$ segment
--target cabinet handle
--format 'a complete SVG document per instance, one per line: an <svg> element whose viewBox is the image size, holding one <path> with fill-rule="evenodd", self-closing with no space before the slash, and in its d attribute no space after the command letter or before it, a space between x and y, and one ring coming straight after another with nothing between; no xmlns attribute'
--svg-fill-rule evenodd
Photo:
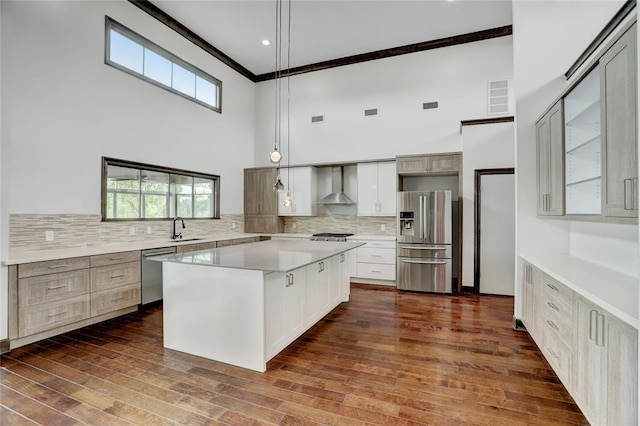
<svg viewBox="0 0 640 426"><path fill-rule="evenodd" d="M382 273L382 271L380 270L371 270L371 272L376 273Z"/></svg>
<svg viewBox="0 0 640 426"><path fill-rule="evenodd" d="M631 178L623 179L623 188L624 206L624 210L631 210L633 203L633 182Z"/></svg>
<svg viewBox="0 0 640 426"><path fill-rule="evenodd" d="M124 277L124 274L120 274L116 275L111 275L110 277L111 279Z"/></svg>
<svg viewBox="0 0 640 426"><path fill-rule="evenodd" d="M124 259L124 257L112 257L114 258L109 258L110 261L116 261Z"/></svg>
<svg viewBox="0 0 640 426"><path fill-rule="evenodd" d="M111 298L111 302L114 302L125 299L125 297L123 296L119 297L116 298L112 299Z"/></svg>
<svg viewBox="0 0 640 426"><path fill-rule="evenodd" d="M53 265L48 267L48 269L55 269L64 268L68 266L67 264L64 264L60 265Z"/></svg>
<svg viewBox="0 0 640 426"><path fill-rule="evenodd" d="M371 257L376 257L378 258L383 256L381 255L375 254L371 254Z"/></svg>
<svg viewBox="0 0 640 426"><path fill-rule="evenodd" d="M552 356L554 358L559 360L560 358L551 348L547 347L547 349Z"/></svg>
<svg viewBox="0 0 640 426"><path fill-rule="evenodd" d="M590 313L590 319L589 336L590 340L596 340L597 336L596 324L597 316L597 311L595 310L591 310Z"/></svg>
<svg viewBox="0 0 640 426"><path fill-rule="evenodd" d="M546 320L547 324L551 327L557 331L559 331L559 329L556 324L552 321L550 320Z"/></svg>
<svg viewBox="0 0 640 426"><path fill-rule="evenodd" d="M557 287L552 284L548 283L547 282L547 286L551 289L557 292L558 291L559 291Z"/></svg>
<svg viewBox="0 0 640 426"><path fill-rule="evenodd" d="M68 312L64 311L66 312L55 313L57 314L52 314L48 315L48 318L51 318L59 316L68 314Z"/></svg>
<svg viewBox="0 0 640 426"><path fill-rule="evenodd" d="M596 321L596 345L600 346L604 346L604 315L602 314L597 314Z"/></svg>
<svg viewBox="0 0 640 426"><path fill-rule="evenodd" d="M345 259L345 255L343 254L341 254L340 257L340 263L344 263Z"/></svg>
<svg viewBox="0 0 640 426"><path fill-rule="evenodd" d="M547 194L543 194L543 204L542 208L543 212L546 212L547 210Z"/></svg>
<svg viewBox="0 0 640 426"><path fill-rule="evenodd" d="M554 304L550 302L547 302L547 305L553 309L557 312L559 312L560 311L558 307Z"/></svg>
<svg viewBox="0 0 640 426"><path fill-rule="evenodd" d="M48 287L47 286L47 290L53 290L61 288L67 288L67 285L58 285L60 286Z"/></svg>
<svg viewBox="0 0 640 426"><path fill-rule="evenodd" d="M531 284L531 266L527 265L525 267L525 281L530 284Z"/></svg>

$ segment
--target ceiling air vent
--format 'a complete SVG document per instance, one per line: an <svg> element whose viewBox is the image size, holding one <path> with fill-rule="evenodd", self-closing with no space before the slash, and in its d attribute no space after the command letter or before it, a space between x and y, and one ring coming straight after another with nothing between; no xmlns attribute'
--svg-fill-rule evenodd
<svg viewBox="0 0 640 426"><path fill-rule="evenodd" d="M364 112L364 116L373 116L378 115L378 109L376 108L372 108L374 109L365 109Z"/></svg>
<svg viewBox="0 0 640 426"><path fill-rule="evenodd" d="M422 106L424 110L429 109L437 109L438 107L438 102L436 101L432 102L427 102L422 104Z"/></svg>
<svg viewBox="0 0 640 426"><path fill-rule="evenodd" d="M323 115L319 115L317 116L312 116L311 118L311 122L314 123L320 123L324 121L324 117Z"/></svg>
<svg viewBox="0 0 640 426"><path fill-rule="evenodd" d="M509 84L508 80L501 80L499 81L491 81L488 85L488 114L490 115L505 114L509 112Z"/></svg>

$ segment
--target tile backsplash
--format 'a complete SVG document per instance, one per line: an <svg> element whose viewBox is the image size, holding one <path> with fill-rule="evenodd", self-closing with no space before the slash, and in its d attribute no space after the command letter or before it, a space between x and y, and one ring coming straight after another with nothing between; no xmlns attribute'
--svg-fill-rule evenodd
<svg viewBox="0 0 640 426"><path fill-rule="evenodd" d="M65 249L104 245L126 242L151 241L165 238L170 240L172 229L172 224L171 220L155 221L141 221L101 222L101 215L82 215L68 214L52 215L30 214L15 214L10 216L10 231L9 252L11 257L28 252L57 249ZM243 232L244 226L243 215L222 215L220 220L185 220L186 229L180 229L184 238L218 234L228 234L236 232ZM46 241L46 231L53 231L53 241ZM135 235L130 235L132 227Z"/></svg>
<svg viewBox="0 0 640 426"><path fill-rule="evenodd" d="M140 221L102 222L100 215L61 214L57 215L29 214L12 214L10 218L10 230L9 253L11 257L30 252L60 249L68 249L122 243L129 243L141 241L155 241L165 238L170 239L172 222L168 220L158 221ZM284 217L285 233L349 232L356 234L393 236L395 232L395 217L359 217L355 215L339 215L327 214L313 217ZM185 220L186 229L180 229L184 238L235 233L244 231L243 214L221 215L220 220ZM50 230L53 234L53 240L47 242L46 235ZM132 227L134 235L130 235Z"/></svg>

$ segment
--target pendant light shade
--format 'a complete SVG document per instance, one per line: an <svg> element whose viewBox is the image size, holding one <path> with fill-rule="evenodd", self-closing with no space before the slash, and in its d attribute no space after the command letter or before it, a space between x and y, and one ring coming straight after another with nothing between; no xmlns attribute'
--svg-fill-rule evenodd
<svg viewBox="0 0 640 426"><path fill-rule="evenodd" d="M278 149L274 145L274 148L272 152L270 153L269 158L270 162L274 164L278 164L281 160L282 156Z"/></svg>
<svg viewBox="0 0 640 426"><path fill-rule="evenodd" d="M278 176L276 181L274 185L273 184L273 189L274 191L279 193L284 191L284 185L281 181L281 177L279 176Z"/></svg>

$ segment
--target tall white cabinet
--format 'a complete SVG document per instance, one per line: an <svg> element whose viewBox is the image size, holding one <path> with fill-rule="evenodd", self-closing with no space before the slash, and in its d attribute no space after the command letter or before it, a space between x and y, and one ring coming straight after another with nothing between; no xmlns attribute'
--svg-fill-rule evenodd
<svg viewBox="0 0 640 426"><path fill-rule="evenodd" d="M387 161L383 162L357 163L358 201L357 216L396 216L396 194L397 190L396 165L395 161Z"/></svg>

